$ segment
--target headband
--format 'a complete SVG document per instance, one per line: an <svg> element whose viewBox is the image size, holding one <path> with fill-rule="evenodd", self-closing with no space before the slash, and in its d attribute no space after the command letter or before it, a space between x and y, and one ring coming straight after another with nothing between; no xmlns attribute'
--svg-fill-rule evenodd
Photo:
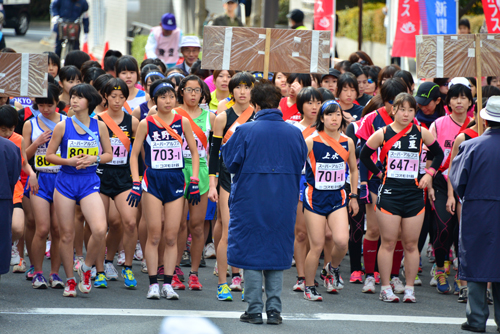
<svg viewBox="0 0 500 334"><path fill-rule="evenodd" d="M151 72L147 74L145 78L145 83L143 84L146 84L148 78L154 75L161 77L162 79L166 77L161 73L159 72L154 71L156 72Z"/></svg>
<svg viewBox="0 0 500 334"><path fill-rule="evenodd" d="M160 84L155 88L153 92L153 96L156 96L156 94L161 88L165 87L169 87L173 89L175 88L170 84L168 83L162 83Z"/></svg>
<svg viewBox="0 0 500 334"><path fill-rule="evenodd" d="M340 106L338 102L334 100L329 100L325 102L321 108L321 114L323 114L326 108L331 105L334 104L338 105L339 106Z"/></svg>
<svg viewBox="0 0 500 334"><path fill-rule="evenodd" d="M176 72L169 74L166 79L169 79L175 76L181 76L182 78L186 78L185 77L183 74Z"/></svg>

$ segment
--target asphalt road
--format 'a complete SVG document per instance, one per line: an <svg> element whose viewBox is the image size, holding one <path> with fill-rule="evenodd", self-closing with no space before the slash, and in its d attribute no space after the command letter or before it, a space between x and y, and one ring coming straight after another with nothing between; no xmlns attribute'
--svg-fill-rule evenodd
<svg viewBox="0 0 500 334"><path fill-rule="evenodd" d="M41 53L45 51L53 51L53 46L43 44L39 42L44 38L48 38L50 35L50 29L48 23L40 22L32 22L28 31L25 36L17 36L14 31L14 29L10 29L4 28L2 31L5 37L6 46L15 50L20 53Z"/></svg>

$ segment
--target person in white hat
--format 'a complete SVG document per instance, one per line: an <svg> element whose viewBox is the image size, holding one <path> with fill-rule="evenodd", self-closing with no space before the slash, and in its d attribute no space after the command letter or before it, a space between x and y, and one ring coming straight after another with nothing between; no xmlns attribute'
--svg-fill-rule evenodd
<svg viewBox="0 0 500 334"><path fill-rule="evenodd" d="M500 184L500 151L497 146L500 141L500 96L492 96L488 101L486 107L480 111L481 118L485 120L487 130L479 137L465 141L460 145L458 153L452 163L449 176L452 185L455 191L462 200L462 219L459 232L459 279L468 281L468 301L466 311L467 321L461 325L461 329L476 332L485 332L489 311L486 296L487 282L492 282L492 294L494 302L495 319L498 327L500 318L500 257L490 255L500 253L500 222L498 218L500 214L500 195L498 191Z"/></svg>
<svg viewBox="0 0 500 334"><path fill-rule="evenodd" d="M200 41L197 36L183 36L180 47L180 51L183 56L184 60L181 64L176 65L175 68L178 68L182 70L184 75L186 76L190 74L191 67L198 59L199 54L201 49Z"/></svg>

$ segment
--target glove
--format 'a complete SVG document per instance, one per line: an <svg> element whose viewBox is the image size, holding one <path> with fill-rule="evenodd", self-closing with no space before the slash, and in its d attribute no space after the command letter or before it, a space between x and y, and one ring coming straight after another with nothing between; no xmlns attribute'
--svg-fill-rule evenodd
<svg viewBox="0 0 500 334"><path fill-rule="evenodd" d="M59 16L57 15L55 16L53 16L51 21L52 25L58 24L57 23L59 19Z"/></svg>
<svg viewBox="0 0 500 334"><path fill-rule="evenodd" d="M88 33L85 33L83 37L83 44L87 43L88 41Z"/></svg>
<svg viewBox="0 0 500 334"><path fill-rule="evenodd" d="M189 203L193 204L191 205L196 205L200 202L201 198L198 183L199 185L199 181L197 178L191 177L190 182L188 186L188 197Z"/></svg>
<svg viewBox="0 0 500 334"><path fill-rule="evenodd" d="M360 193L359 198L362 204L371 204L372 202L370 193L369 189L368 184L361 184L360 187Z"/></svg>
<svg viewBox="0 0 500 334"><path fill-rule="evenodd" d="M129 205L133 207L137 207L141 199L142 194L141 183L139 182L133 182L133 186L127 198L127 201Z"/></svg>

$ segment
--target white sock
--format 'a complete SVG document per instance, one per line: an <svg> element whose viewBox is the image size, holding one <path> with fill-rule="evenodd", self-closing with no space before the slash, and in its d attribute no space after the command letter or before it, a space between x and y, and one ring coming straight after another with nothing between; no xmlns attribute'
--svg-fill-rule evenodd
<svg viewBox="0 0 500 334"><path fill-rule="evenodd" d="M87 266L84 261L82 264L82 271L85 272L91 270L92 268Z"/></svg>
<svg viewBox="0 0 500 334"><path fill-rule="evenodd" d="M390 285L385 285L387 286L383 286L382 285L381 290L384 291L388 289L391 289L392 290Z"/></svg>
<svg viewBox="0 0 500 334"><path fill-rule="evenodd" d="M405 288L405 290L409 290L414 291L414 286L410 286L406 285Z"/></svg>

